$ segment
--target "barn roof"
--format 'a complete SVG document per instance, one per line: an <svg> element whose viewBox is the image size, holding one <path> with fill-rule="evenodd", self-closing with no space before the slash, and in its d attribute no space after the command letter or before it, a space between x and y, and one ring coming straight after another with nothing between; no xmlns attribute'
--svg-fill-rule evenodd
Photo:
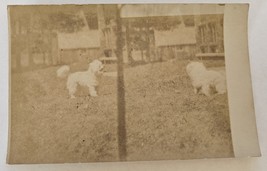
<svg viewBox="0 0 267 171"><path fill-rule="evenodd" d="M99 48L100 46L99 30L89 30L87 31L83 31L72 33L58 33L58 43L59 49L72 49L89 48Z"/></svg>
<svg viewBox="0 0 267 171"><path fill-rule="evenodd" d="M155 38L155 44L157 47L162 46L182 45L189 45L196 44L195 29L194 27L181 27L183 28L179 28L168 31L159 31L155 30L154 32Z"/></svg>

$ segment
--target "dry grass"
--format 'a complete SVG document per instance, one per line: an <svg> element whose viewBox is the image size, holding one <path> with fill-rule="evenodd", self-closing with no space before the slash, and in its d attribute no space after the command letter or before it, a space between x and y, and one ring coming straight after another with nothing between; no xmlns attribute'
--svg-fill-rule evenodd
<svg viewBox="0 0 267 171"><path fill-rule="evenodd" d="M53 67L32 72L16 73L12 74L11 97L11 156L10 163L77 162L110 161L118 161L117 134L117 90L115 77L102 77L100 82L99 97L93 98L89 97L87 89L81 87L76 99L69 99L65 86L66 80L56 78L55 70L59 67ZM199 95L194 95L189 79L184 71L186 62L182 61L173 61L143 65L132 67L126 67L125 71L126 109L127 139L128 160L190 159L195 158L224 157L232 157L233 153L228 108L227 95L217 95L210 97ZM86 64L72 65L72 71L87 69ZM207 66L222 66L222 62L206 63ZM117 67L109 64L106 70L114 71Z"/></svg>

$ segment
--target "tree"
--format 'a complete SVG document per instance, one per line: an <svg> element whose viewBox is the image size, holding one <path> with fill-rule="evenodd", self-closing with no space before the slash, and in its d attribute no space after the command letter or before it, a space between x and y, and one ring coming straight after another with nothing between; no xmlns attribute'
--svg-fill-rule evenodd
<svg viewBox="0 0 267 171"><path fill-rule="evenodd" d="M128 60L130 64L134 63L134 61L132 57L132 50L133 48L131 44L130 38L130 34L129 29L130 31L130 26L129 22L126 21L126 32L125 30L126 38L126 42L127 54Z"/></svg>
<svg viewBox="0 0 267 171"><path fill-rule="evenodd" d="M143 16L145 17L137 18L127 18L123 20L123 25L127 28L127 25L131 25L128 32L129 36L125 36L129 38L126 40L131 42L127 44L134 48L135 49L140 50L142 55L142 60L143 58L143 51L145 51L148 62L152 61L151 60L151 50L153 51L150 46L154 43L154 39L151 38L154 36L154 30L161 30L161 31L174 29L176 26L182 23L182 18L179 16L172 17L168 16L155 17ZM129 57L131 55L128 55L128 59Z"/></svg>
<svg viewBox="0 0 267 171"><path fill-rule="evenodd" d="M77 15L69 14L61 12L53 14L50 15L50 20L48 24L50 24L51 29L54 30L61 32L70 33L76 32L80 30L81 28L85 26L85 23L84 23L82 18L78 17Z"/></svg>

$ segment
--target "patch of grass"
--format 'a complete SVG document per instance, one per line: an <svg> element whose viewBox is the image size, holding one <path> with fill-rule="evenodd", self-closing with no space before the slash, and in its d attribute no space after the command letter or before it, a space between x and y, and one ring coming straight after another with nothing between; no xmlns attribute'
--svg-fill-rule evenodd
<svg viewBox="0 0 267 171"><path fill-rule="evenodd" d="M105 161L118 161L117 135L117 80L113 77L100 77L99 96L95 98L89 97L87 88L80 88L75 99L69 99L66 87L66 79L57 79L56 74L57 66L32 72L18 73L12 74L11 95L11 153L15 154L10 162L19 162L26 161L30 163L49 162L82 162ZM228 106L227 95L217 95L210 97L194 94L190 81L185 72L186 61L174 61L170 62L155 63L131 67L125 67L125 86L127 141L128 160L188 159L193 158L222 157L229 157L233 156ZM89 64L78 64L71 66L71 72L86 70ZM116 71L116 65L112 64L106 66L106 71Z"/></svg>

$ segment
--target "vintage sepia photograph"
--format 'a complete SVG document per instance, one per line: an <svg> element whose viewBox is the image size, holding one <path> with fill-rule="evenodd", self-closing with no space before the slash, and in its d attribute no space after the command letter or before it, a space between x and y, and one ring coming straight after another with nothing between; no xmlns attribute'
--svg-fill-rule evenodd
<svg viewBox="0 0 267 171"><path fill-rule="evenodd" d="M119 4L96 4L92 5L12 5L8 7L9 15L10 73L10 100L9 152L7 162L11 164L44 163L63 163L162 160L169 160L234 157L229 110L228 92L225 55L224 32L224 4Z"/></svg>

